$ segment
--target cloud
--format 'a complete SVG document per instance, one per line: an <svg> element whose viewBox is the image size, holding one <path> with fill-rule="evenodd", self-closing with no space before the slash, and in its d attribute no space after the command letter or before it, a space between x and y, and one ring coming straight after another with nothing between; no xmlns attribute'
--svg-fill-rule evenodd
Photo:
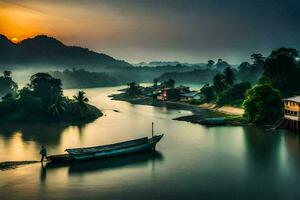
<svg viewBox="0 0 300 200"><path fill-rule="evenodd" d="M169 59L191 61L195 62L208 59L221 57L232 62L238 62L247 58L253 52L267 53L273 48L284 46L291 46L299 48L300 40L299 36L300 28L300 1L296 0L254 0L250 1L232 0L144 0L106 0L98 1L94 0L84 1L75 0L63 1L59 0L29 1L15 0L13 6L19 6L31 12L40 12L49 17L45 21L46 25L39 25L46 31L70 44L76 44L89 47L131 61ZM9 2L0 0L2 2Z"/></svg>

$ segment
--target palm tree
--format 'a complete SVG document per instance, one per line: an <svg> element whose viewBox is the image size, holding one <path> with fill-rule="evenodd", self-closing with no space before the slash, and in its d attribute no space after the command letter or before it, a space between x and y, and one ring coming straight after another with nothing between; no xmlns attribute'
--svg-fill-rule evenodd
<svg viewBox="0 0 300 200"><path fill-rule="evenodd" d="M56 100L49 106L48 111L55 117L61 115L66 109L67 104L65 100L60 96L57 96Z"/></svg>
<svg viewBox="0 0 300 200"><path fill-rule="evenodd" d="M86 96L85 98L85 92L83 91L79 91L78 94L73 96L74 99L77 105L76 107L76 111L80 113L81 116L85 110L86 111L88 107L87 108L87 104L89 100Z"/></svg>

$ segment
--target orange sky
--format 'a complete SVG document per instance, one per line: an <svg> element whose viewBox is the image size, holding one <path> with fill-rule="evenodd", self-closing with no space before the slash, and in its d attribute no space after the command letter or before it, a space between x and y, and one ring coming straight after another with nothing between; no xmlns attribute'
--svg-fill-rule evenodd
<svg viewBox="0 0 300 200"><path fill-rule="evenodd" d="M28 3L21 1L21 3L11 3L7 1L0 1L0 33L5 35L11 39L15 37L20 40L40 34L44 34L56 37L70 43L75 42L71 40L77 37L80 38L86 37L87 40L91 39L95 37L95 33L90 30L97 27L97 25L101 25L102 31L97 33L97 37L107 38L113 35L113 32L117 26L122 27L120 23L116 24L111 17L101 10L96 16L88 10L75 5L60 5L39 1L28 1Z"/></svg>
<svg viewBox="0 0 300 200"><path fill-rule="evenodd" d="M98 52L105 53L117 58L133 62L160 60L172 60L187 62L205 62L210 59L216 60L220 58L232 63L236 63L247 60L251 54L259 52L267 55L271 50L282 46L299 47L300 41L299 33L300 27L300 15L298 11L300 7L300 1L291 0L279 1L267 0L261 1L257 0L253 1L228 0L226 4L221 4L217 1L205 0L94 0L0 0L0 34L4 34L10 39L15 37L20 40L42 34L54 37L69 45L75 45L89 48Z"/></svg>

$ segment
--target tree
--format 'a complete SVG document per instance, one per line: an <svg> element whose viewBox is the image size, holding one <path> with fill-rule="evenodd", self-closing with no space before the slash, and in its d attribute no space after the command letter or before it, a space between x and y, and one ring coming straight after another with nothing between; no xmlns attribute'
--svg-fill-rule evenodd
<svg viewBox="0 0 300 200"><path fill-rule="evenodd" d="M228 87L229 85L229 87L233 85L235 79L235 75L233 71L230 67L226 67L223 73L224 77L224 82Z"/></svg>
<svg viewBox="0 0 300 200"><path fill-rule="evenodd" d="M153 86L155 89L158 85L158 78L154 78L153 81Z"/></svg>
<svg viewBox="0 0 300 200"><path fill-rule="evenodd" d="M213 60L208 60L208 61L206 65L208 68L212 68L215 63Z"/></svg>
<svg viewBox="0 0 300 200"><path fill-rule="evenodd" d="M3 73L4 77L7 78L11 76L12 72L7 70L6 69Z"/></svg>
<svg viewBox="0 0 300 200"><path fill-rule="evenodd" d="M276 50L272 51L271 55L266 59L264 66L264 71L263 73L264 79L269 80L272 86L280 91L284 97L290 96L295 94L299 90L300 80L300 69L297 68L299 55L297 49L287 48L281 48Z"/></svg>
<svg viewBox="0 0 300 200"><path fill-rule="evenodd" d="M31 76L30 81L29 88L33 91L33 95L36 97L41 99L44 104L48 105L52 103L58 96L62 97L62 84L60 79L53 78L52 76L47 73L38 73Z"/></svg>
<svg viewBox="0 0 300 200"><path fill-rule="evenodd" d="M48 110L51 114L52 116L56 117L62 114L66 109L67 104L64 98L60 96L57 96L56 100L49 106Z"/></svg>
<svg viewBox="0 0 300 200"><path fill-rule="evenodd" d="M214 91L218 94L222 92L226 89L226 86L223 80L224 78L225 77L221 74L219 73L215 75L213 79L213 87Z"/></svg>
<svg viewBox="0 0 300 200"><path fill-rule="evenodd" d="M12 94L11 93L7 93L6 95L2 97L2 101L5 102L5 101L8 102L15 100Z"/></svg>
<svg viewBox="0 0 300 200"><path fill-rule="evenodd" d="M251 55L251 59L253 60L253 65L260 66L262 67L265 61L265 57L261 54L259 53L255 53Z"/></svg>
<svg viewBox="0 0 300 200"><path fill-rule="evenodd" d="M213 87L208 84L206 84L200 89L201 95L202 93L203 102L209 102L213 100L215 96L214 92Z"/></svg>
<svg viewBox="0 0 300 200"><path fill-rule="evenodd" d="M11 76L11 71L4 70L6 71L3 72L3 76L0 76L0 97L9 93L13 96L15 97L17 93L18 86L16 82L14 82L10 76Z"/></svg>
<svg viewBox="0 0 300 200"><path fill-rule="evenodd" d="M163 82L162 85L163 88L174 88L175 86L175 81L174 80L170 78L171 79L167 79L169 80Z"/></svg>
<svg viewBox="0 0 300 200"><path fill-rule="evenodd" d="M131 96L140 95L141 93L141 92L137 83L136 82L132 82L127 84L129 87L127 91L128 95Z"/></svg>
<svg viewBox="0 0 300 200"><path fill-rule="evenodd" d="M258 124L262 124L274 122L276 120L278 120L281 115L283 106L281 100L280 92L278 90L271 88L273 87L267 84L263 84L265 85L257 85L248 90L247 90L243 104L243 107L245 111L244 116L245 119L250 122Z"/></svg>
<svg viewBox="0 0 300 200"><path fill-rule="evenodd" d="M217 64L216 62L217 70L222 71L227 67L231 66L227 63L228 62L221 60L223 59L218 59L218 60Z"/></svg>
<svg viewBox="0 0 300 200"><path fill-rule="evenodd" d="M229 88L219 95L218 99L217 100L217 104L222 105L228 104L239 105L241 104L245 97L245 92L249 89L251 88L251 84L248 82L242 82L237 84L236 84Z"/></svg>
<svg viewBox="0 0 300 200"><path fill-rule="evenodd" d="M86 111L88 107L87 108L87 104L89 100L85 95L85 92L83 91L79 91L76 96L75 94L73 97L77 106L76 107L75 111L81 115L82 116L85 111Z"/></svg>

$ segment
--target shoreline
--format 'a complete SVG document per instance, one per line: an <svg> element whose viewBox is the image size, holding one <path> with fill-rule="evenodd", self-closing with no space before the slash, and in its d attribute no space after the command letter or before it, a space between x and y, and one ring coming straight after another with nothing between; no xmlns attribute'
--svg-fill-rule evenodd
<svg viewBox="0 0 300 200"><path fill-rule="evenodd" d="M133 98L129 98L125 93L121 93L117 94L108 95L112 100L123 101L133 104L142 105L148 105L158 107L167 107L171 109L181 110L187 110L192 112L192 115L183 116L172 119L174 120L190 122L191 123L207 125L201 122L208 118L224 118L224 123L221 125L244 126L249 124L242 120L241 116L244 112L242 108L238 108L231 106L225 105L227 106L218 107L214 104L209 104L207 103L198 105L194 105L182 102L162 101L154 101L151 97L139 96Z"/></svg>
<svg viewBox="0 0 300 200"><path fill-rule="evenodd" d="M102 111L98 108L90 104L87 104L87 111L83 117L69 114L64 116L53 119L40 116L32 118L25 118L23 117L19 119L15 117L9 116L0 120L0 125L3 124L8 124L23 123L34 124L38 124L45 123L43 124L52 123L64 123L69 124L84 123L88 123L93 121L103 116L104 115Z"/></svg>

